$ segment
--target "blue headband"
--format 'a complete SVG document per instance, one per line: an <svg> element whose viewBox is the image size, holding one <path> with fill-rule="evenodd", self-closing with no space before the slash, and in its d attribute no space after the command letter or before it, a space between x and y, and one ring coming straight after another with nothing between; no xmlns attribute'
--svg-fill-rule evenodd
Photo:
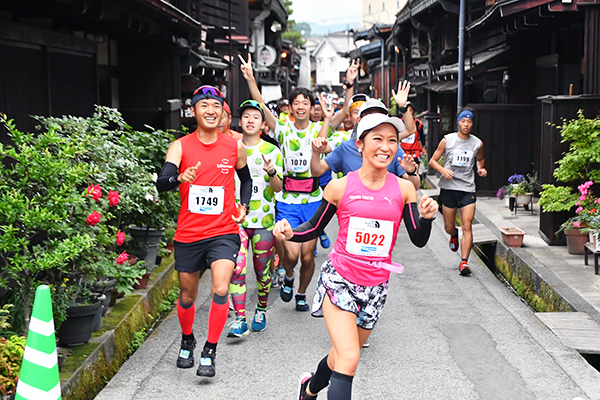
<svg viewBox="0 0 600 400"><path fill-rule="evenodd" d="M458 115L457 120L457 124L459 123L461 119L466 118L470 119L474 124L474 116L472 112L468 110L462 110Z"/></svg>

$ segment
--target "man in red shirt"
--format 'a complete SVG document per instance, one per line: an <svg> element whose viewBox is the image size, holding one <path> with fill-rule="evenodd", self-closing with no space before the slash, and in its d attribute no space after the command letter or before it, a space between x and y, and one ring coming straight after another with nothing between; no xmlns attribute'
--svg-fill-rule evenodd
<svg viewBox="0 0 600 400"><path fill-rule="evenodd" d="M182 330L182 341L177 363L178 368L190 368L194 366L193 353L196 343L192 330L195 313L195 301L197 296L200 273L210 267L212 274L212 301L209 313L207 338L202 353L197 375L212 378L215 374L215 361L217 342L226 322L229 310L227 294L240 247L239 229L238 224L243 222L247 213L252 190L252 180L246 163L247 155L243 144L217 130L222 117L224 100L220 91L212 86L203 86L194 91L191 111L197 122L197 131L173 142L167 151L166 160L157 181L158 191L165 191L180 188L181 203L174 243L175 268L179 274L180 293L177 305L177 312ZM236 206L234 190L234 167L240 179L240 204Z"/></svg>

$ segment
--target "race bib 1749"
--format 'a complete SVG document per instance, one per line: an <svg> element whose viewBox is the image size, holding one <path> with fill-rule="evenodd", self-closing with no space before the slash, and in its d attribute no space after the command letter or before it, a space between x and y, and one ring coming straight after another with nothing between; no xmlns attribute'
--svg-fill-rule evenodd
<svg viewBox="0 0 600 400"><path fill-rule="evenodd" d="M189 212L193 213L213 215L221 214L223 213L224 195L224 186L210 186L190 185L188 197L188 208Z"/></svg>

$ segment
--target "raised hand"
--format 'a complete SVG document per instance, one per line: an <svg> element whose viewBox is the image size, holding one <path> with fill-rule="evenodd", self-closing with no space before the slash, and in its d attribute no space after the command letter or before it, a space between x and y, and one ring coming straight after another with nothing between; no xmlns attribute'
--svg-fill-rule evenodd
<svg viewBox="0 0 600 400"><path fill-rule="evenodd" d="M353 59L350 66L346 72L346 81L351 84L354 83L355 80L358 74L358 68L360 64L360 60L358 57L357 59Z"/></svg>
<svg viewBox="0 0 600 400"><path fill-rule="evenodd" d="M396 93L392 88L392 95L398 107L405 107L408 100L408 96L410 89L410 82L408 81L399 81L398 86L398 90Z"/></svg>
<svg viewBox="0 0 600 400"><path fill-rule="evenodd" d="M412 172L416 169L417 165L412 156L412 155L405 153L403 160L399 157L398 156L398 161L401 168L408 172Z"/></svg>
<svg viewBox="0 0 600 400"><path fill-rule="evenodd" d="M333 106L330 110L327 106L327 102L325 97L324 97L320 92L318 96L319 98L320 104L321 104L325 119L331 119L334 113L333 108Z"/></svg>
<svg viewBox="0 0 600 400"><path fill-rule="evenodd" d="M320 153L324 153L327 148L328 145L327 138L321 137L317 137L312 140L312 147L313 151Z"/></svg>
<svg viewBox="0 0 600 400"><path fill-rule="evenodd" d="M272 174L276 172L275 171L274 165L272 161L265 158L264 153L262 156L264 162L263 166L263 170L268 174Z"/></svg>
<svg viewBox="0 0 600 400"><path fill-rule="evenodd" d="M430 197L423 195L418 205L419 213L423 218L429 219L433 218L438 211L439 207L438 203Z"/></svg>
<svg viewBox="0 0 600 400"><path fill-rule="evenodd" d="M273 233L276 239L283 240L288 240L292 238L294 234L290 224L286 219L283 219L277 222L276 222L274 226Z"/></svg>
<svg viewBox="0 0 600 400"><path fill-rule="evenodd" d="M251 55L252 54L248 53L248 61L245 61L243 57L239 54L238 55L239 58L241 62L240 67L242 73L244 77L247 81L250 81L254 79L252 66Z"/></svg>
<svg viewBox="0 0 600 400"><path fill-rule="evenodd" d="M197 166L188 167L178 178L180 182L184 182L193 183L195 180L197 171L201 164L200 160L196 165Z"/></svg>

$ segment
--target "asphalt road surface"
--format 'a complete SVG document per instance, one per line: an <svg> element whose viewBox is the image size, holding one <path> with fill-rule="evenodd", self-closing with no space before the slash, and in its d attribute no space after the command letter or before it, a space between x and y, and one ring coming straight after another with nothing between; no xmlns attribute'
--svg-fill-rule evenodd
<svg viewBox="0 0 600 400"><path fill-rule="evenodd" d="M413 246L402 226L392 258L406 267L404 273L391 275L388 298L383 313L370 338L370 348L363 349L353 386L353 399L456 399L465 400L486 399L534 399L545 400L600 399L600 375L575 351L567 347L536 317L534 312L492 275L474 253L469 260L473 275L466 277L458 275L459 254L450 252L440 216L434 222L432 235L427 246L421 249ZM195 375L196 368L181 370L175 365L180 343L181 333L175 309L169 316L126 363L96 399L153 399L297 399L298 379L303 372L315 370L317 364L329 351L330 343L324 320L294 310L294 301L285 304L279 297L279 290L274 288L270 295L266 331L231 340L223 332L217 350L215 378L200 378ZM195 354L197 364L207 331L207 319L210 302L210 274L205 274L200 285L194 330L198 343ZM248 293L247 316L252 317L257 298L253 270L248 268ZM320 267L329 252L318 246L317 268L307 295L311 304ZM333 241L338 231L335 218L326 229ZM326 388L318 398L327 399ZM231 311L228 323L235 318Z"/></svg>

